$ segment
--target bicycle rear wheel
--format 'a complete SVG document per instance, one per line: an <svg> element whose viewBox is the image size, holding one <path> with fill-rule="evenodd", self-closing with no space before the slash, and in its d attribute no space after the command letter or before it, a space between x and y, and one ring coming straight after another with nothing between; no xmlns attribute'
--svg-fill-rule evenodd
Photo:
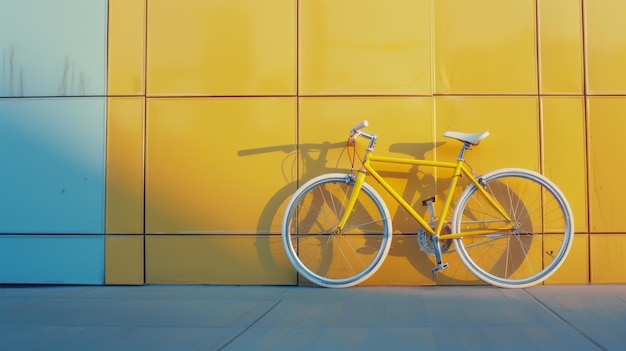
<svg viewBox="0 0 626 351"><path fill-rule="evenodd" d="M469 235L455 240L455 245L460 258L469 271L478 278L492 285L507 288L523 288L537 284L545 280L556 271L566 258L572 243L574 226L572 212L563 194L553 183L538 173L522 169L500 169L485 175L482 179L484 189L495 200L515 223L513 230L480 235ZM486 230L502 228L509 223L486 199L476 187L472 185L465 190L459 199L453 215L453 233L470 233L474 230Z"/></svg>
<svg viewBox="0 0 626 351"><path fill-rule="evenodd" d="M388 209L377 192L364 182L353 210L343 231L339 233L333 233L343 214L354 187L353 181L346 174L327 174L310 180L297 190L288 204L283 218L282 231L282 240L286 254L296 271L304 278L320 286L335 288L342 288L356 285L364 281L377 271L387 254L391 245L392 225Z"/></svg>

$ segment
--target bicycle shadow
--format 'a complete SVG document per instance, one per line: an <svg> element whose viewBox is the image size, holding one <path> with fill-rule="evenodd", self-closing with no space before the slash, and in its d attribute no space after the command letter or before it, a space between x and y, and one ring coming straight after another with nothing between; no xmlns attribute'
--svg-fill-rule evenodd
<svg viewBox="0 0 626 351"><path fill-rule="evenodd" d="M442 200L446 197L451 181L451 177L443 177L438 174L445 171L433 167L412 165L408 169L401 171L390 171L380 167L379 173L388 181L394 179L400 181L402 185L397 188L402 198L406 200L417 213L427 221L432 220L425 205L425 201L432 199ZM404 257L411 266L421 275L432 279L434 284L439 279L431 273L434 266L434 257L422 251L418 243L417 233L420 227L413 217L398 205L396 210L392 211L392 223L394 230L394 242L389 252L389 256ZM447 142L425 143L408 143L395 143L389 146L388 152L393 156L418 160L435 159L434 151ZM388 205L397 203L379 187L375 186ZM435 211L436 216L440 215L440 205ZM463 282L452 279L452 284L459 284ZM447 220L451 220L451 213L447 214ZM444 271L438 275L446 275ZM437 206L440 202L435 202Z"/></svg>
<svg viewBox="0 0 626 351"><path fill-rule="evenodd" d="M453 177L453 170L437 168L437 175L421 170L419 166L412 166L411 171L400 175L408 177L404 192L400 194L404 199L409 199L412 194L423 194L413 202L409 202L412 206L424 219L428 221L427 209L423 205L422 200L431 198L430 194L437 199L442 201L434 213L439 218L443 205L443 201L448 195ZM390 255L397 256L405 256L414 268L424 276L432 276L431 270L434 266L434 257L420 250L416 234L419 226L410 214L401 208L392 215L394 229L400 229L405 241L409 241L409 246L395 239L397 246L391 248ZM450 262L450 268L432 277L435 282L450 285L485 284L468 271L462 263L455 252L454 243L449 251L443 254L443 262ZM492 262L492 273L501 274L506 270L513 272L523 263L533 241L532 236L523 236L517 239L519 245L514 245L509 250L517 251L516 259L512 260L503 255ZM411 143L399 143L391 145L389 151L393 153L401 153L406 157L412 156L416 159L425 159L425 154L419 154L420 148L419 144ZM453 213L459 198L470 183L468 179L461 177L455 186L450 209L445 217L446 226L451 226ZM492 194L501 204L510 202L524 204L523 200L519 198L514 194L504 190L509 186L498 181L494 182L503 190ZM446 160L456 159L456 154L447 154L440 158ZM525 223L529 233L535 232L532 223ZM394 174L379 172L386 178L393 177ZM523 213L528 213L523 204L518 210ZM420 254L416 255L410 251L416 246ZM435 149L447 143L439 142L435 144ZM475 220L478 218L465 218L465 220ZM527 214L521 218L530 218ZM508 198L500 198L506 194ZM421 172L423 177L418 177Z"/></svg>
<svg viewBox="0 0 626 351"><path fill-rule="evenodd" d="M241 157L250 157L267 153L279 152L286 154L281 164L283 177L286 184L282 187L268 200L259 217L256 230L257 236L255 243L259 260L266 270L279 270L283 274L294 271L285 255L280 238L282 219L287 203L299 185L316 176L327 173L350 173L348 162L342 163L340 158L347 158L345 141L337 142L324 141L320 143L312 143L293 145L280 145L241 150L237 154ZM399 207L392 214L392 221L396 237L388 255L406 257L412 266L423 274L430 275L430 265L426 260L426 254L420 251L416 237L419 226L407 212ZM429 172L422 171L416 165L404 165L402 169L379 167L381 175L395 184L394 187L403 188L401 195L406 199L410 199L416 210L425 209L421 203L424 199L435 196L435 177ZM388 152L390 156L403 157L410 156L416 159L424 159L436 148L445 143L395 143L390 146ZM340 151L337 160L330 159L329 154L334 151ZM389 197L381 187L376 190L385 197ZM389 198L387 204L396 204ZM377 187L376 182L370 182L371 186ZM411 251L419 251L418 255Z"/></svg>
<svg viewBox="0 0 626 351"><path fill-rule="evenodd" d="M340 151L338 158L346 157L345 141L337 142L324 141L320 143L281 145L242 150L237 153L241 157L251 157L267 153L280 152L285 154L281 166L285 184L268 200L259 217L257 224L255 245L259 261L266 272L277 272L285 276L295 276L295 272L285 254L280 235L283 214L287 204L297 187L315 176L328 173L350 173L349 163L342 163L338 160L328 159L331 152ZM368 181L381 194L390 208L394 233L394 239L388 255L405 258L416 271L426 277L432 277L433 282L443 282L450 285L474 283L479 282L472 274L458 274L459 270L466 270L453 254L444 255L444 259L454 260L456 269L444 271L433 277L431 269L434 265L434 258L420 249L416 234L421 226L403 209L374 181ZM388 167L381 164L377 169L384 178L393 184L403 198L422 216L428 221L427 208L423 205L423 201L430 198L445 199L452 178L433 174L434 168L414 165L405 165L399 168L395 164ZM386 153L393 157L421 159L434 159L433 152L446 142L429 143L397 143L390 145ZM452 203L465 187L461 185ZM446 221L451 221L452 213L447 213ZM311 284L297 279L296 284ZM462 280L454 276L463 276Z"/></svg>

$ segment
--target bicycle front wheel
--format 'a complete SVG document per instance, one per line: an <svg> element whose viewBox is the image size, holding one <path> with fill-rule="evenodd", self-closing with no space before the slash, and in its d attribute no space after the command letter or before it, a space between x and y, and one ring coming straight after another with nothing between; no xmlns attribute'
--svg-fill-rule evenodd
<svg viewBox="0 0 626 351"><path fill-rule="evenodd" d="M344 213L346 206L354 188L353 182L347 174L327 174L310 180L297 190L288 204L283 218L282 229L282 241L286 254L296 271L304 278L318 285L333 288L342 288L356 285L364 281L377 271L387 254L391 245L392 225L388 210L379 194L365 182L358 195L357 201L343 230L336 234L335 229Z"/></svg>
<svg viewBox="0 0 626 351"><path fill-rule="evenodd" d="M572 212L563 194L553 183L540 174L525 169L502 169L490 173L482 177L483 189L504 210L512 221L507 221L475 186L469 186L460 197L453 215L453 233L468 233L463 238L455 239L455 245L460 258L469 271L483 281L498 287L511 288L522 288L538 284L546 279L556 271L566 258L572 243L574 226ZM487 234L471 235L471 231L480 231L492 231ZM508 230L498 230L507 227L513 227Z"/></svg>

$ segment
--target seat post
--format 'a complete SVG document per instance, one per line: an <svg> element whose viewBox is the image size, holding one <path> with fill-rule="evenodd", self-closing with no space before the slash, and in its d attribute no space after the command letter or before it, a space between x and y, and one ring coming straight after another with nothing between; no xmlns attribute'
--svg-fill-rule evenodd
<svg viewBox="0 0 626 351"><path fill-rule="evenodd" d="M470 149L471 146L472 145L466 142L465 142L461 149L457 158L458 161L465 161L464 158L464 154L466 150Z"/></svg>

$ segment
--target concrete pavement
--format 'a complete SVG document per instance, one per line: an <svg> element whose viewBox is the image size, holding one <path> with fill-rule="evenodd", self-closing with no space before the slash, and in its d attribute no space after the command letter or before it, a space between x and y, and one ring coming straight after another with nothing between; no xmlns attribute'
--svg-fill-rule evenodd
<svg viewBox="0 0 626 351"><path fill-rule="evenodd" d="M489 287L428 286L412 287L359 287L340 290L306 287L236 286L0 286L0 351L23 350L117 350L415 350L626 350L626 285L544 286L521 290L508 290Z"/></svg>

